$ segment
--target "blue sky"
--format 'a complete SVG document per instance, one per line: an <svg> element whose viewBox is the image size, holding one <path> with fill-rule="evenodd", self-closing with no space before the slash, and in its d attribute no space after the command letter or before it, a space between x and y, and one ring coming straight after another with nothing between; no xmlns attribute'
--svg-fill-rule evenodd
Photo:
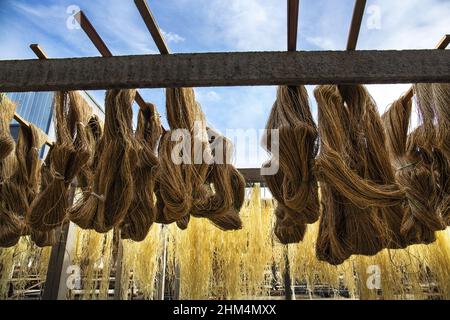
<svg viewBox="0 0 450 320"><path fill-rule="evenodd" d="M0 0L0 41L2 45L0 59L21 59L36 58L28 47L32 43L39 43L51 58L97 56L97 51L81 29L68 29L67 22L70 17L69 6L76 5L85 12L114 55L143 54L155 54L157 50L132 0ZM149 5L165 35L172 52L198 52L286 50L286 0L148 0ZM400 49L433 48L443 35L450 32L450 0L368 0L366 12L357 49ZM201 104L210 124L223 132L227 129L262 129L274 100L276 87L231 87L219 88L196 88L197 99ZM354 0L301 0L300 5L298 50L341 50L345 48ZM409 85L368 86L381 111L407 89ZM157 104L160 113L165 114L164 89L139 89L144 98ZM259 166L265 157L260 155L241 160L238 153L235 161L239 167ZM92 92L99 103L103 104L104 91ZM315 103L311 101L315 113ZM311 94L313 88L307 87Z"/></svg>

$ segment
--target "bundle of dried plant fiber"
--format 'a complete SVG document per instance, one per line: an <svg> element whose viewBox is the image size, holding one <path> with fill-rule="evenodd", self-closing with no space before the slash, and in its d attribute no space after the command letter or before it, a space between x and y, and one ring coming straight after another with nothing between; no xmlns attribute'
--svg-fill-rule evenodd
<svg viewBox="0 0 450 320"><path fill-rule="evenodd" d="M83 190L88 190L92 188L92 184L94 179L95 167L98 161L96 157L97 153L96 152L98 145L103 133L103 128L97 115L93 114L90 118L87 124L86 128L86 132L88 144L89 154L89 158L85 165L81 169L77 177L77 186Z"/></svg>
<svg viewBox="0 0 450 320"><path fill-rule="evenodd" d="M0 93L0 196L0 247L10 247L15 245L19 240L24 228L23 222L11 208L15 204L11 202L11 199L14 203L14 198L5 196L11 184L9 181L11 176L14 174L16 166L16 155L12 152L15 147L15 143L10 133L10 124L13 119L16 106L4 93Z"/></svg>
<svg viewBox="0 0 450 320"><path fill-rule="evenodd" d="M404 215L400 231L407 244L422 243L429 243L435 240L434 231L442 229L442 222L435 210L436 187L430 164L423 159L428 158L426 150L419 146L423 142L422 125L408 135L408 131L412 108L412 101L405 101L402 97L393 103L383 116L383 121L387 139L386 140L392 164L396 171L395 177L398 184L405 190L407 202L404 207Z"/></svg>
<svg viewBox="0 0 450 320"><path fill-rule="evenodd" d="M320 154L316 161L316 174L320 184L322 199L322 214L316 248L317 258L333 264L340 264L353 254L374 255L385 247L403 247L403 239L398 235L402 216L401 205L405 197L405 192L395 183L384 143L385 139L380 120L374 103L364 86L317 86L314 93L318 104L319 116Z"/></svg>
<svg viewBox="0 0 450 320"><path fill-rule="evenodd" d="M0 93L0 183L7 180L13 173L15 168L15 156L12 152L15 146L15 142L10 133L10 124L13 119L16 106L4 93Z"/></svg>
<svg viewBox="0 0 450 320"><path fill-rule="evenodd" d="M422 148L427 150L431 163L432 172L436 185L436 206L437 214L442 217L447 226L450 222L450 124L450 84L417 84L415 87L416 99L421 118L424 134L423 140L424 144Z"/></svg>
<svg viewBox="0 0 450 320"><path fill-rule="evenodd" d="M134 194L133 171L136 165L136 144L134 140L132 126L132 105L136 90L110 90L106 92L105 109L105 118L104 133L99 143L96 156L98 160L93 187L86 200L81 205L77 206L77 210L71 209L71 219L81 227L87 229L93 228L100 233L104 233L121 224L129 209Z"/></svg>
<svg viewBox="0 0 450 320"><path fill-rule="evenodd" d="M210 298L210 284L213 273L213 257L214 245L212 239L213 235L212 231L214 228L207 219L190 218L189 228L183 231L174 226L169 226L170 233L174 235L175 244L171 255L172 259L176 259L176 263L179 269L180 289L180 299L190 299L194 300Z"/></svg>
<svg viewBox="0 0 450 320"><path fill-rule="evenodd" d="M82 300L101 299L107 299L110 280L111 278L112 248L113 230L107 233L101 234L93 230L83 230L77 227L76 230L76 243L75 252L71 259L72 265L80 267L81 287L77 288L83 290L81 297Z"/></svg>
<svg viewBox="0 0 450 320"><path fill-rule="evenodd" d="M202 195L208 171L208 162L203 159L209 160L211 156L209 147L205 117L199 105L195 100L193 88L167 88L166 93L166 110L170 130L162 136L159 148L160 163L158 169L158 183L160 196L164 205L162 213L164 217L158 217L159 221L173 222L183 219L184 224L188 221L186 216L191 213L194 199Z"/></svg>
<svg viewBox="0 0 450 320"><path fill-rule="evenodd" d="M16 300L26 298L26 294L30 291L26 290L30 285L30 277L38 276L42 284L38 284L33 288L38 289L42 289L45 281L47 268L51 251L51 247L43 248L38 248L34 243L30 241L28 237L22 237L15 246L8 248L0 248L0 300L11 299Z"/></svg>
<svg viewBox="0 0 450 320"><path fill-rule="evenodd" d="M15 152L17 164L16 170L9 180L3 184L0 192L5 203L10 211L23 221L22 231L22 235L27 235L37 233L33 229L24 222L30 213L30 206L32 202L36 197L40 191L41 175L41 161L39 157L39 151L45 142L46 136L40 129L31 124L29 125L21 125L19 131L18 140ZM54 244L40 240L31 238L38 241L35 242L40 247Z"/></svg>
<svg viewBox="0 0 450 320"><path fill-rule="evenodd" d="M123 251L122 262L121 290L123 299L129 299L130 279L135 285L135 294L147 300L153 299L156 287L158 270L160 267L160 258L162 255L164 240L164 229L154 224L150 229L143 241L137 242L129 240L122 240Z"/></svg>
<svg viewBox="0 0 450 320"><path fill-rule="evenodd" d="M49 148L46 156L41 166L40 171L40 186L39 191L45 190L50 183L52 182L53 178L51 171L51 162L52 156L51 154L55 145L53 143ZM50 246L56 243L56 231L55 229L48 231L42 231L36 230L28 226L31 231L30 239L40 247Z"/></svg>
<svg viewBox="0 0 450 320"><path fill-rule="evenodd" d="M89 151L85 125L86 125L92 112L90 107L77 92L55 92L54 105L56 128L56 140L55 145L51 153L52 157L50 171L52 175L53 179L45 189L41 191L37 198L33 201L27 221L33 229L43 231L48 231L62 224L66 216L66 211L68 207L68 195L69 187L72 181L89 159Z"/></svg>
<svg viewBox="0 0 450 320"><path fill-rule="evenodd" d="M154 195L154 188L156 177L156 167L159 161L156 155L156 148L162 132L160 118L156 110L156 106L152 104L146 104L146 108L139 110L137 128L135 134L136 143L138 148L137 155L138 155L137 164L133 172L133 179L135 192L127 214L121 226L121 239L131 239L135 241L143 241L146 237L152 225L156 218L156 209Z"/></svg>
<svg viewBox="0 0 450 320"><path fill-rule="evenodd" d="M296 243L302 240L307 224L316 222L319 216L319 210L317 188L317 182L313 174L312 169L317 152L317 128L313 120L309 105L307 92L304 86L279 86L277 96L266 125L268 143L266 147L272 154L271 162L279 164L279 171L274 175L264 176L267 184L278 204L275 213L277 218L275 226L275 233L282 244ZM279 154L274 154L271 146L272 134L270 130L278 130L279 138ZM270 162L263 165L269 166Z"/></svg>
<svg viewBox="0 0 450 320"><path fill-rule="evenodd" d="M68 219L84 229L92 228L93 222L92 213L85 215L81 215L87 213L83 208L86 202L89 198L93 190L96 169L99 163L99 156L101 153L101 146L100 142L103 135L103 124L101 123L96 115L92 115L87 125L86 130L90 156L86 164L81 169L77 177L77 185L81 190L81 196L77 198L74 204L68 210Z"/></svg>
<svg viewBox="0 0 450 320"><path fill-rule="evenodd" d="M168 273L171 279L177 278L180 282L182 299L198 299L202 298L223 299L260 299L269 296L273 276L268 271L274 262L273 235L272 229L273 213L273 203L271 199L264 199L260 188L257 184L248 192L240 213L243 224L242 229L224 232L215 226L207 219L192 218L189 227L186 231L182 231L174 226L169 226L168 259Z"/></svg>
<svg viewBox="0 0 450 320"><path fill-rule="evenodd" d="M214 162L211 166L207 177L207 181L210 185L204 185L202 190L194 200L193 207L191 214L196 217L201 217L209 219L214 225L223 230L236 230L242 228L242 222L239 216L239 211L241 208L245 195L245 181L242 176L231 163L232 155L232 145L230 140L222 136L216 134L209 144L214 158Z"/></svg>

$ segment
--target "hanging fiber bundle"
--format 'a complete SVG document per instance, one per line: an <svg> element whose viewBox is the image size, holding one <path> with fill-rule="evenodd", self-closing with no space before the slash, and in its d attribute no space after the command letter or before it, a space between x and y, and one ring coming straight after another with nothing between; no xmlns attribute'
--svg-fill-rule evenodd
<svg viewBox="0 0 450 320"><path fill-rule="evenodd" d="M10 124L13 119L16 106L4 93L0 93L0 182L6 181L13 172L14 170L15 158L12 152L14 149L15 143L10 133Z"/></svg>
<svg viewBox="0 0 450 320"><path fill-rule="evenodd" d="M162 135L159 150L160 163L158 173L159 193L164 204L163 217L159 219L170 223L184 218L182 226L186 225L187 217L191 212L194 200L202 195L208 171L208 164L204 159L204 154L210 159L210 153L205 118L200 106L195 100L193 88L167 88L166 93L166 106L168 122L171 130ZM176 156L181 163L174 163L172 156Z"/></svg>
<svg viewBox="0 0 450 320"><path fill-rule="evenodd" d="M215 135L210 144L213 156L215 157L215 163L211 165L207 180L213 187L204 185L203 192L199 193L195 200L191 214L196 217L201 217L209 219L214 225L223 230L236 230L242 228L242 222L239 216L239 211L243 203L245 196L245 181L241 174L230 163L232 155L232 146L231 141L221 135Z"/></svg>
<svg viewBox="0 0 450 320"><path fill-rule="evenodd" d="M386 133L388 149L391 157L392 164L396 170L396 181L405 190L407 203L404 210L404 216L401 228L401 234L405 237L405 241L409 244L418 243L429 243L435 240L434 231L442 229L442 222L436 214L434 206L434 202L436 198L436 188L430 166L424 160L425 149L419 147L418 142L423 140L422 127L417 128L415 131L408 135L408 129L412 107L412 101L405 102L403 98L398 99L400 100L395 101L383 116L384 126Z"/></svg>
<svg viewBox="0 0 450 320"><path fill-rule="evenodd" d="M416 98L423 129L423 134L420 147L427 152L427 159L432 171L432 175L436 185L436 196L435 207L439 216L443 217L447 226L450 213L450 184L449 180L450 174L450 141L450 118L450 85L446 84L421 84L414 85Z"/></svg>
<svg viewBox="0 0 450 320"><path fill-rule="evenodd" d="M92 213L82 209L93 191L96 169L99 163L99 155L101 152L101 146L100 142L103 134L103 128L97 116L93 115L90 119L86 128L86 130L90 156L87 162L80 171L77 177L77 186L81 188L82 192L80 197L75 202L72 207L68 211L68 219L82 228L85 229L93 228L93 218ZM82 214L90 213L87 215L82 215Z"/></svg>
<svg viewBox="0 0 450 320"><path fill-rule="evenodd" d="M274 231L280 241L284 244L302 241L307 224L317 221L319 213L317 182L312 172L312 168L317 151L317 129L310 110L307 93L304 86L279 86L277 93L277 99L273 106L266 126L266 130L278 130L279 136L279 155L273 154L270 131L267 136L269 141L267 150L272 153L272 161L279 164L279 171L274 175L264 177L268 186L278 203L275 212L277 218ZM268 167L270 162L263 165Z"/></svg>
<svg viewBox="0 0 450 320"><path fill-rule="evenodd" d="M432 88L437 121L437 146L442 156L434 160L439 164L437 165L438 171L438 187L439 185L441 203L437 207L438 214L443 218L447 226L450 226L450 84L433 84Z"/></svg>
<svg viewBox="0 0 450 320"><path fill-rule="evenodd" d="M360 123L362 133L357 133L364 136L363 140L359 141L365 148L361 149L366 164L365 170L366 178L370 181L376 184L378 189L388 185L392 190L391 201L384 204L378 193L376 201L380 201L371 209L382 218L383 223L386 222L386 228L383 230L385 242L383 248L397 249L406 247L408 243L401 234L401 226L404 213L403 208L405 193L397 184L395 178L395 173L390 163L390 157L386 145L386 137L381 118L377 110L375 102L364 87L346 86L341 86L339 90L350 111L352 127ZM361 111L360 105L366 105ZM364 114L359 114L362 110ZM354 138L361 139L359 136Z"/></svg>
<svg viewBox="0 0 450 320"><path fill-rule="evenodd" d="M393 180L389 162L385 163L387 151L384 147L384 137L379 118L372 100L366 89L362 86L336 87L338 86L318 86L314 91L319 110L319 132L321 145L320 154L316 161L316 173L320 183L322 198L322 214L316 248L317 258L333 264L340 264L353 254L374 255L386 246L400 247L404 244L401 238L393 237L399 231L402 214L400 208L391 211L397 217L388 219L383 209L400 206L404 200L405 194Z"/></svg>
<svg viewBox="0 0 450 320"><path fill-rule="evenodd" d="M68 195L69 187L72 181L89 158L89 152L85 126L89 118L91 112L91 108L82 98L77 92L57 92L55 95L54 104L56 128L56 140L55 145L51 153L52 157L50 171L53 178L49 185L41 192L31 205L30 214L27 219L29 224L33 229L43 231L48 231L60 225L64 221L68 205Z"/></svg>
<svg viewBox="0 0 450 320"><path fill-rule="evenodd" d="M54 229L49 231L42 231L36 230L28 226L31 231L30 239L39 247L51 246L56 243L56 232ZM54 148L54 144L52 144L49 149L46 156L40 169L40 186L39 190L41 191L46 189L48 185L52 182L53 178L51 171L51 161L52 157L51 154Z"/></svg>
<svg viewBox="0 0 450 320"><path fill-rule="evenodd" d="M98 160L95 155L97 155L96 150L103 133L103 129L99 119L97 115L92 115L89 120L86 127L87 143L88 141L89 158L85 165L81 169L77 177L77 186L83 190L88 190L86 189L92 188L92 184L94 179L95 167Z"/></svg>
<svg viewBox="0 0 450 320"><path fill-rule="evenodd" d="M146 109L140 109L138 117L138 121L135 136L138 147L138 158L136 167L133 173L133 177L135 193L128 212L121 226L121 239L131 239L135 241L143 241L146 237L152 225L156 218L156 209L154 199L154 188L156 176L155 168L159 161L156 155L156 149L162 130L159 116L156 110L156 106L152 104L146 104Z"/></svg>
<svg viewBox="0 0 450 320"><path fill-rule="evenodd" d="M78 211L71 210L71 218L83 228L92 228L100 233L104 233L121 224L129 209L134 193L133 178L132 174L136 164L136 149L132 129L132 105L136 90L110 90L106 92L105 111L105 118L104 133L99 143L98 154L98 161L92 190L84 204L77 207Z"/></svg>
<svg viewBox="0 0 450 320"><path fill-rule="evenodd" d="M8 242L4 237L1 242L8 243L9 245L17 243L19 235L27 235L30 231L25 224L24 220L29 211L30 204L39 191L40 173L40 163L38 151L42 146L45 140L43 132L39 129L32 125L29 126L21 124L20 127L17 145L15 150L16 168L12 176L0 186L0 193L2 201L1 210L7 212L3 219L5 226L5 232L11 234L11 238ZM22 234L16 234L20 229ZM9 223L5 221L9 216Z"/></svg>

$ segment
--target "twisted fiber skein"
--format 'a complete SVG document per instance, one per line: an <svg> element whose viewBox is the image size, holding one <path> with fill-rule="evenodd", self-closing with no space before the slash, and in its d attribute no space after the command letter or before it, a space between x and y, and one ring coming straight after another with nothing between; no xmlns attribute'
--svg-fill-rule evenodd
<svg viewBox="0 0 450 320"><path fill-rule="evenodd" d="M14 149L15 143L10 133L10 124L13 119L16 106L4 93L0 93L0 182L6 181L10 177L14 171L15 157L12 153Z"/></svg>
<svg viewBox="0 0 450 320"><path fill-rule="evenodd" d="M136 141L138 145L138 160L137 165L133 173L133 178L135 189L135 193L128 212L121 226L121 239L131 239L135 241L143 241L147 235L151 226L156 218L156 210L154 198L154 188L156 177L156 167L159 161L156 155L156 148L162 132L160 118L156 110L156 106L152 104L146 104L146 108L139 111L137 127L135 135Z"/></svg>
<svg viewBox="0 0 450 320"><path fill-rule="evenodd" d="M98 162L96 150L100 140L103 133L103 129L99 119L97 115L92 115L89 120L86 127L86 133L88 144L89 154L89 158L85 165L81 169L77 177L77 186L83 190L88 190L92 188L92 184L94 177L95 170L95 166Z"/></svg>
<svg viewBox="0 0 450 320"><path fill-rule="evenodd" d="M89 159L89 152L85 126L89 118L91 112L91 108L82 98L77 92L56 92L54 100L54 105L56 128L56 140L55 145L51 153L50 169L53 179L47 186L35 199L31 206L27 222L33 229L41 231L48 231L62 224L66 216L66 211L68 207L68 192L70 183Z"/></svg>
<svg viewBox="0 0 450 320"><path fill-rule="evenodd" d="M5 94L1 93L0 96L0 196L0 247L9 247L13 246L18 242L23 231L24 225L22 221L11 208L11 204L7 197L4 195L9 188L9 180L12 174L14 173L16 165L16 157L13 152L15 145L14 139L11 136L9 126L14 116L16 105Z"/></svg>
<svg viewBox="0 0 450 320"><path fill-rule="evenodd" d="M206 131L206 123L204 115L199 105L195 100L194 92L192 88L168 88L166 91L166 107L168 122L171 130L167 132L162 136L159 148L159 152L160 164L158 168L158 191L164 205L162 213L164 217L159 217L158 220L170 223L185 218L182 225L187 225L188 218L183 217L190 214L195 199L202 196L203 189L208 171L209 164L202 159L204 154L210 159L210 153L208 139ZM180 149L178 156L188 156L190 161L184 161L180 164L176 163L172 160L172 153L179 143L184 143L189 149L184 150L185 154ZM184 129L189 135L189 141L172 141L176 129Z"/></svg>
<svg viewBox="0 0 450 320"><path fill-rule="evenodd" d="M433 206L433 202L436 197L436 193L435 184L433 180L430 167L423 159L423 149L420 149L416 142L422 129L421 126L408 136L408 130L412 107L412 101L405 102L402 96L390 106L383 116L384 127L386 132L386 140L392 163L396 171L396 181L406 191L406 204L404 210L404 216L401 228L401 233L408 244L421 243L429 243L435 241L434 231L440 229L442 223L436 214Z"/></svg>
<svg viewBox="0 0 450 320"><path fill-rule="evenodd" d="M447 226L450 226L450 84L433 84L432 88L433 90L433 96L435 103L437 122L437 145L442 155L435 161L440 163L436 166L441 170L439 170L438 185L441 192L441 202L438 206L437 210L444 220Z"/></svg>
<svg viewBox="0 0 450 320"><path fill-rule="evenodd" d="M128 211L135 192L132 173L136 165L137 151L132 129L132 105L136 90L110 90L106 92L105 107L105 118L104 133L99 143L98 154L98 162L92 191L87 200L76 215L88 221L91 216L92 225L82 227L94 228L98 233L104 233L121 224Z"/></svg>
<svg viewBox="0 0 450 320"><path fill-rule="evenodd" d="M388 203L384 206L380 207L376 205L371 209L376 212L386 224L384 232L386 243L382 246L391 249L405 248L409 242L401 235L400 230L404 213L403 207L405 194L403 190L396 184L395 173L391 165L389 153L386 146L386 137L381 118L377 110L375 102L363 86L340 86L339 90L350 111L352 118L353 126L360 124L361 130L359 134L364 141L360 141L365 148L361 150L366 164L365 173L367 179L377 184L378 187L388 185L393 187L393 192L397 194L400 198L401 202L397 202L399 198L395 198L392 204ZM359 108L362 104L366 108ZM401 190L400 194L397 190Z"/></svg>
<svg viewBox="0 0 450 320"><path fill-rule="evenodd" d="M316 248L317 258L333 264L340 264L353 254L374 255L386 246L401 246L403 243L393 244L391 235L399 226L389 231L389 223L381 209L400 206L406 194L392 181L392 176L387 167L389 163L378 163L386 157L375 154L388 152L375 142L376 138L384 140L378 124L374 133L373 123L379 123L375 113L373 101L365 88L361 86L341 87L341 91L337 86L318 86L314 93L319 107L319 118L320 154L316 161L316 173L321 185L322 213Z"/></svg>
<svg viewBox="0 0 450 320"><path fill-rule="evenodd" d="M312 171L313 163L318 150L317 143L318 133L310 111L307 93L304 86L291 87L285 86L279 86L277 93L277 98L273 106L266 126L267 130L277 129L279 134L279 156L272 154L272 159L264 165L266 167L275 163L279 163L279 171L274 175L265 177L268 186L277 201L276 215L275 234L283 244L300 242L304 235L306 224L316 222L319 216L318 191L317 182ZM269 130L267 135L269 143L266 150L272 152L271 134Z"/></svg>
<svg viewBox="0 0 450 320"><path fill-rule="evenodd" d="M432 175L436 185L436 197L435 206L438 215L442 217L446 225L450 222L448 219L450 207L450 184L449 180L450 172L449 148L450 132L450 119L448 119L450 112L450 86L447 84L416 84L414 87L416 95L416 99L423 128L423 135L420 147L427 152L427 159L431 167Z"/></svg>
<svg viewBox="0 0 450 320"><path fill-rule="evenodd" d="M9 216L14 216L11 223L20 221L20 224L11 229L11 243L18 241L19 234L14 234L13 230L21 230L21 235L28 235L33 231L25 224L24 219L29 212L30 204L39 192L40 174L40 161L38 152L45 140L44 132L32 125L20 125L17 145L15 150L15 154L17 162L16 170L9 180L2 184L0 191L2 200L4 205L3 209L9 210Z"/></svg>
<svg viewBox="0 0 450 320"><path fill-rule="evenodd" d="M91 196L95 179L96 168L99 164L99 156L102 151L100 142L102 141L103 132L103 128L97 116L93 115L90 119L86 128L89 152L89 159L80 171L77 177L77 185L81 188L82 192L81 196L77 199L73 205L68 211L68 219L83 229L93 229L93 215L96 213L92 210L86 210L85 204Z"/></svg>
<svg viewBox="0 0 450 320"><path fill-rule="evenodd" d="M245 192L245 181L241 174L230 164L233 150L232 145L230 140L220 135L218 135L210 140L211 149L215 158L215 162L211 166L207 181L211 186L204 185L204 191L195 200L191 214L196 217L201 217L209 219L214 225L223 230L236 230L242 228L242 222L239 216L240 209L243 203L242 199Z"/></svg>
<svg viewBox="0 0 450 320"><path fill-rule="evenodd" d="M40 247L51 246L56 243L56 231L55 229L48 231L42 231L36 230L28 226L31 234L30 238L36 245ZM51 161L52 157L51 155L54 145L52 145L49 149L40 169L40 181L39 186L40 184L39 190L45 190L48 185L52 182L53 178L51 171Z"/></svg>
<svg viewBox="0 0 450 320"><path fill-rule="evenodd" d="M448 180L450 173L450 164L446 147L449 142L444 140L450 136L446 132L446 123L448 124L450 120L444 117L450 113L448 104L450 96L449 86L444 84L427 84L422 83L414 85L415 96L421 122L419 131L416 130L416 134L420 133L421 135L415 142L424 155L423 159L430 167L431 173L431 177L434 182L436 191L433 208L436 210L436 215L443 219L441 229L446 227L450 201L450 184Z"/></svg>

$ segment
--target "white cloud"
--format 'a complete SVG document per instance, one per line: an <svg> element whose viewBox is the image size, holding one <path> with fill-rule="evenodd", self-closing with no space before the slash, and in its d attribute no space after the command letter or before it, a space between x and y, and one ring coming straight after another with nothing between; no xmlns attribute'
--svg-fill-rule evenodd
<svg viewBox="0 0 450 320"><path fill-rule="evenodd" d="M166 41L170 43L171 42L175 43L184 42L185 40L185 38L175 33L171 32L167 32L161 29L161 33L162 33Z"/></svg>
<svg viewBox="0 0 450 320"><path fill-rule="evenodd" d="M333 40L333 39L325 37L307 37L306 40L310 43L319 48L323 50L334 50L338 49L338 47Z"/></svg>
<svg viewBox="0 0 450 320"><path fill-rule="evenodd" d="M196 88L195 91L196 99L197 99L199 103L203 104L209 102L216 102L220 100L221 100L221 96L215 91L202 88Z"/></svg>
<svg viewBox="0 0 450 320"><path fill-rule="evenodd" d="M218 0L197 1L199 10L203 10L209 30L205 32L207 36L215 41L223 42L233 50L249 50L253 51L264 50L282 50L286 48L286 40L285 36L286 30L286 2L278 0L268 0L264 1L256 0L230 0L226 1Z"/></svg>

